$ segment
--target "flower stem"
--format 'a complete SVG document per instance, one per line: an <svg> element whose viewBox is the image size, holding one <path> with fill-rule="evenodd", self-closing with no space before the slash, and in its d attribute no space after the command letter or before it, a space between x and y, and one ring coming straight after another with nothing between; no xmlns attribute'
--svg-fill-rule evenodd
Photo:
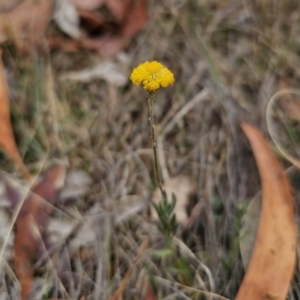
<svg viewBox="0 0 300 300"><path fill-rule="evenodd" d="M163 196L163 192L162 183L159 176L158 167L157 150L155 130L154 110L153 107L154 106L155 94L150 92L148 95L147 100L148 100L149 118L150 127L152 143L152 146L154 154L154 155L155 175L161 192Z"/></svg>

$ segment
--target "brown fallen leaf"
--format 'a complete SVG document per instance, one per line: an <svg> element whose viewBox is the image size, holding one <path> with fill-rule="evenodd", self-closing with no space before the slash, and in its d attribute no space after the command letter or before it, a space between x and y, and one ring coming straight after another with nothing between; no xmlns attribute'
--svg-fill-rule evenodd
<svg viewBox="0 0 300 300"><path fill-rule="evenodd" d="M80 26L81 36L74 42L70 44L70 39L59 39L54 36L50 36L50 48L57 48L70 51L74 51L79 48L89 49L97 52L104 57L110 57L115 55L127 46L130 41L146 24L148 20L147 7L147 0L101 0L82 1L72 0L78 9L78 15L80 19ZM95 11L96 8L102 7L103 5L111 12L108 17L107 14L103 14L99 11ZM78 28L73 28L73 30L78 30ZM94 9L89 8L94 7Z"/></svg>
<svg viewBox="0 0 300 300"><path fill-rule="evenodd" d="M123 22L120 26L120 31L115 35L110 37L102 42L99 51L100 55L104 57L110 57L116 55L120 51L127 46L129 42L146 24L148 20L147 7L147 0L137 0L131 8Z"/></svg>
<svg viewBox="0 0 300 300"><path fill-rule="evenodd" d="M257 163L262 183L262 205L261 216L257 233L256 241L250 262L242 283L237 295L236 300L248 300L269 299L284 300L286 298L295 267L296 259L297 237L297 233L295 221L295 209L288 180L281 165L275 157L270 147L260 131L247 123L243 123L241 126L249 140L255 156Z"/></svg>
<svg viewBox="0 0 300 300"><path fill-rule="evenodd" d="M53 0L25 0L9 12L0 14L0 43L6 42L8 40L14 41L16 45L19 49L23 49L28 46L28 43L22 44L20 40L22 38L28 38L32 44L39 45L43 39L47 27L51 19L54 2Z"/></svg>
<svg viewBox="0 0 300 300"><path fill-rule="evenodd" d="M17 275L21 283L21 300L28 300L31 292L34 272L34 263L43 248L41 242L47 247L47 228L49 216L52 211L52 204L57 200L57 191L64 185L65 173L66 171L64 166L58 165L47 171L40 182L34 187L25 200L21 208L15 223L14 261ZM16 197L11 190L7 193L13 207L16 205Z"/></svg>
<svg viewBox="0 0 300 300"><path fill-rule="evenodd" d="M147 5L147 0L138 0L132 5L130 10L126 16L123 23L120 26L120 32L102 41L99 51L100 55L104 57L108 57L113 56L127 46L129 42L146 24L148 20Z"/></svg>
<svg viewBox="0 0 300 300"><path fill-rule="evenodd" d="M124 24L122 28L122 35L123 35L128 38L130 37L131 38L136 35L139 30L144 27L147 22L148 18L147 7L147 0L138 0L132 8L131 12L128 15Z"/></svg>
<svg viewBox="0 0 300 300"><path fill-rule="evenodd" d="M242 226L240 230L239 238L240 250L242 261L245 269L247 269L251 256L255 242L256 235L260 217L261 213L261 190L255 196L248 205L247 210L244 215L242 219ZM300 193L300 188L299 184L300 176L300 170L293 166L284 171L292 187L293 192L294 196ZM300 224L298 224L298 231L300 227Z"/></svg>
<svg viewBox="0 0 300 300"><path fill-rule="evenodd" d="M14 137L10 118L10 114L8 92L8 87L5 75L4 67L2 61L2 53L0 49L0 118L1 122L0 131L0 145L5 151L7 155L11 157L20 169L25 178L30 179L31 176L23 162L19 154L15 141Z"/></svg>

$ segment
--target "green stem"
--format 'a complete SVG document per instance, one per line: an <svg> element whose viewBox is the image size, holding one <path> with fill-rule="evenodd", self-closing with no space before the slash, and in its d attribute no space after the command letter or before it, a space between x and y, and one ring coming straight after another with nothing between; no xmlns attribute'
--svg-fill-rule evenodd
<svg viewBox="0 0 300 300"><path fill-rule="evenodd" d="M155 97L155 93L149 93L148 98L147 96L148 103L149 115L149 119L151 135L153 152L154 152L154 157L155 173L156 177L160 190L163 196L163 192L162 183L159 176L158 167L157 149L156 144L155 126L154 113L154 107L153 109Z"/></svg>

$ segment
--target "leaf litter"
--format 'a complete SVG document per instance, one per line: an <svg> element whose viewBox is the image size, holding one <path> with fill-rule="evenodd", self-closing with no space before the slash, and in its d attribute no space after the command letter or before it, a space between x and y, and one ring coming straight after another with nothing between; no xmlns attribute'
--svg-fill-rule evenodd
<svg viewBox="0 0 300 300"><path fill-rule="evenodd" d="M41 1L26 0L9 5L4 3L2 11L0 14L0 44L11 40L17 45L19 49L28 51L28 44L21 41L20 39L26 39L34 46L42 46L41 43L47 36L46 32L52 17L60 30L74 40L63 39L53 33L49 38L50 47L77 50L81 48L85 48L97 51L101 55L106 57L115 55L123 49L128 43L128 39L133 38L145 25L148 18L147 13L146 0L140 0L136 1L132 0L121 1L117 0L112 0L83 2L79 2L68 0L59 0ZM103 6L104 4L111 12L115 19L113 21L102 13L95 11ZM83 24L91 25L96 22L99 25L92 27L86 26Z"/></svg>

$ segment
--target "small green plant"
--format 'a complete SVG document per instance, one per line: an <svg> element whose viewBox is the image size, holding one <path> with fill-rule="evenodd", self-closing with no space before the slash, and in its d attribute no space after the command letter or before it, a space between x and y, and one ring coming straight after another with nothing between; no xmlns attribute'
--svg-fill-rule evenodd
<svg viewBox="0 0 300 300"><path fill-rule="evenodd" d="M176 203L176 197L173 193L172 196L172 201L170 202L168 201L166 192L162 191L163 194L162 199L159 203L153 203L153 205L155 209L156 210L160 220L160 224L158 226L159 229L163 234L169 243L170 242L172 237L176 231L178 227L175 214L173 213Z"/></svg>
<svg viewBox="0 0 300 300"><path fill-rule="evenodd" d="M176 203L176 198L174 194L172 196L172 202L168 201L167 194L163 189L158 170L158 162L156 144L155 125L154 112L153 108L154 104L156 91L161 87L166 87L173 84L175 80L172 72L157 61L147 62L140 65L132 71L130 78L134 85L138 85L142 83L145 90L149 91L147 97L148 103L149 119L152 143L152 145L154 156L155 176L162 195L162 200L157 204L152 203L159 217L160 223L158 227L165 237L168 243L170 243L172 238L178 227L175 214L173 213Z"/></svg>

